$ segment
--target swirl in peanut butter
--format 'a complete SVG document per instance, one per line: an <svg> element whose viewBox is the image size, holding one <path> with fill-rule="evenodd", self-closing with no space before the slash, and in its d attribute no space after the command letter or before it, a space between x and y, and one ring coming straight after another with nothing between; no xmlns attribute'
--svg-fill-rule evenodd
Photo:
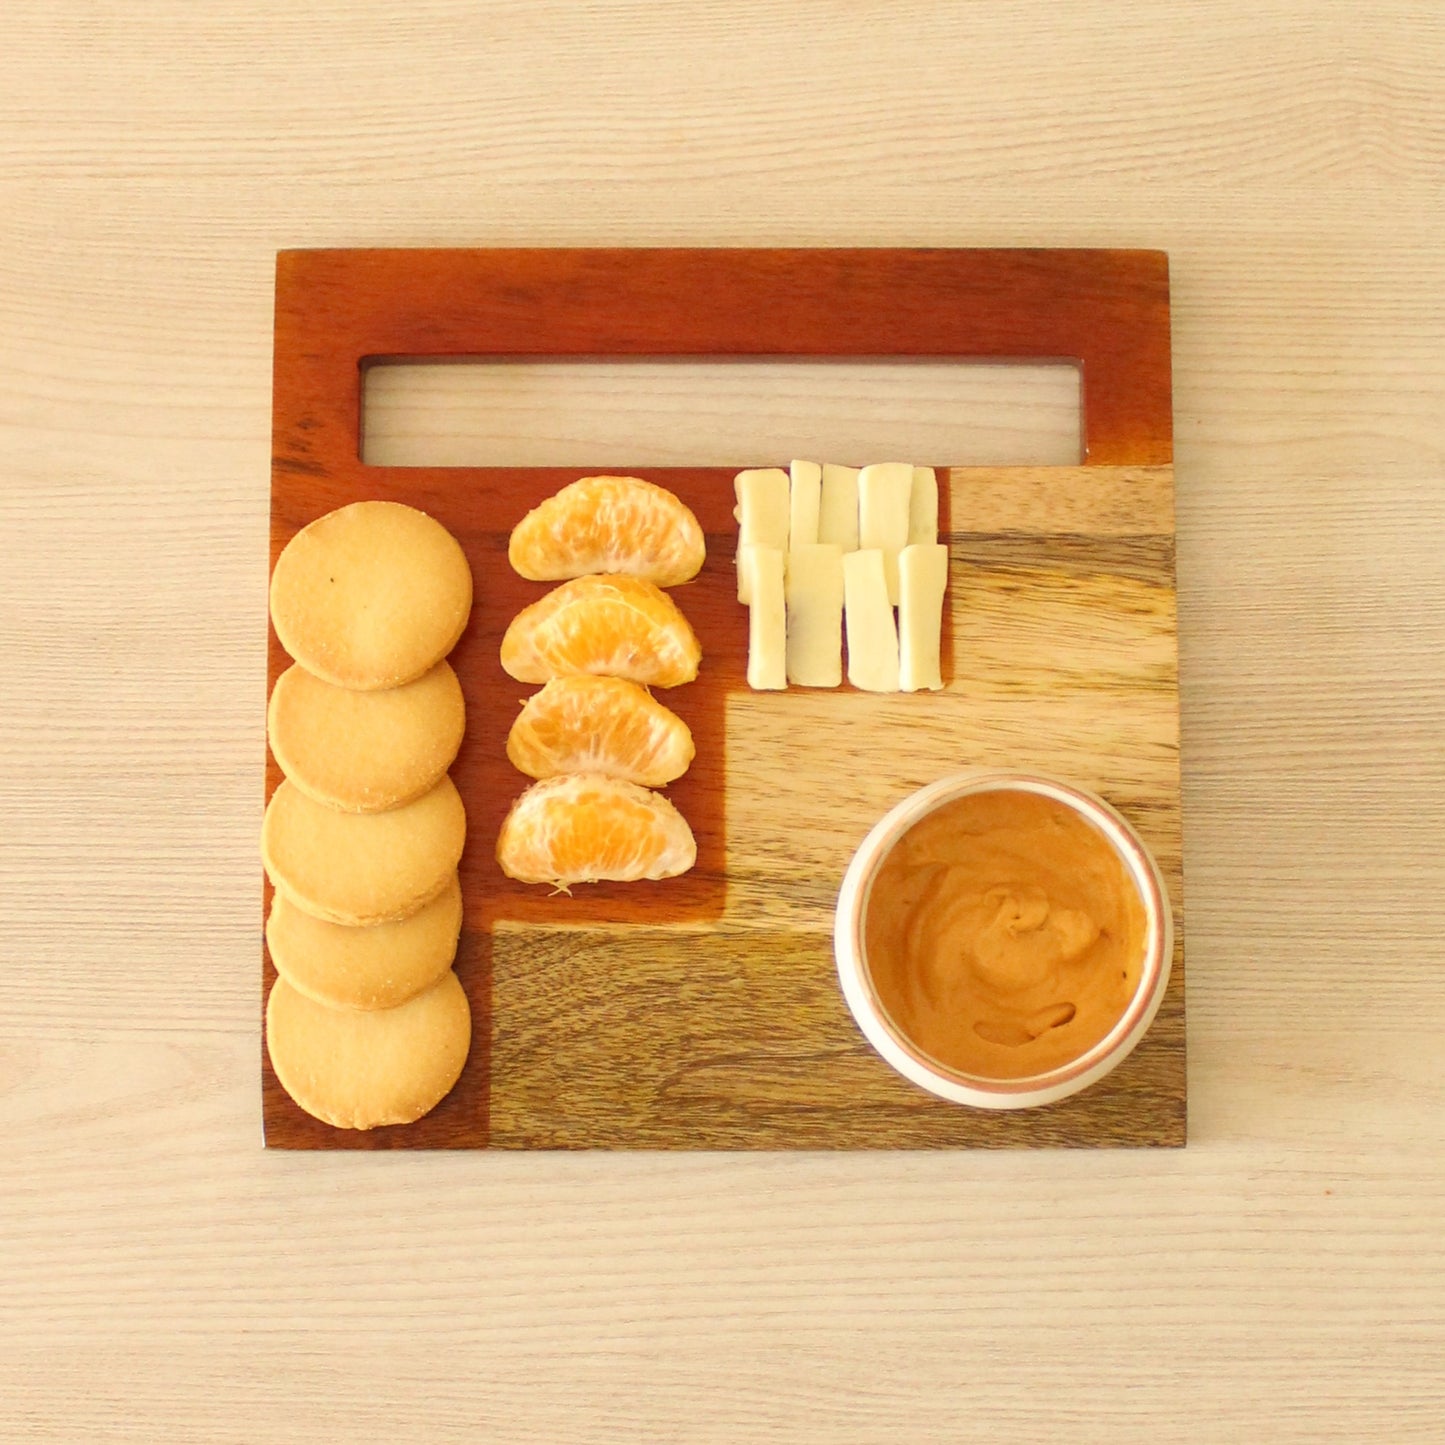
<svg viewBox="0 0 1445 1445"><path fill-rule="evenodd" d="M865 928L866 963L880 1001L900 1032L937 1061L960 1072L992 1078L1020 1078L1053 1069L1083 1054L1106 1035L1123 1014L1139 983L1146 945L1147 918L1137 888L1111 843L1078 812L1051 798L1018 789L970 794L944 805L906 832L883 862L869 896Z"/></svg>

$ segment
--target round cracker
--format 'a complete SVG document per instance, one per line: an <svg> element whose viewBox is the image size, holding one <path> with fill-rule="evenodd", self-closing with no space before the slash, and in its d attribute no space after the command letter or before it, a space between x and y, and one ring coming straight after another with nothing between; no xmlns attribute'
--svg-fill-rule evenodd
<svg viewBox="0 0 1445 1445"><path fill-rule="evenodd" d="M294 536L279 556L270 583L271 620L284 649L311 673L340 687L362 690L397 687L426 673L454 647L468 619L472 598L471 572L459 543L442 525L421 511L395 502L367 501L347 505L316 520Z"/></svg>
<svg viewBox="0 0 1445 1445"><path fill-rule="evenodd" d="M433 1109L453 1087L463 1068L470 1046L470 1012L466 995L455 973L449 971L431 987L395 1008L375 1011L335 1010L313 1001L279 977L271 990L266 1013L267 1047L276 1076L287 1093L306 1112L336 1127L358 1129L413 1122Z"/></svg>
<svg viewBox="0 0 1445 1445"><path fill-rule="evenodd" d="M404 920L367 927L352 927L331 923L306 913L277 892L266 923L266 941L274 967L298 992L327 1007L369 1010L393 1008L432 985L451 965L456 953L462 920L462 894L456 874L438 897Z"/></svg>
<svg viewBox="0 0 1445 1445"><path fill-rule="evenodd" d="M261 848L263 864L275 888L305 912L334 923L363 927L409 917L442 892L457 869L465 841L465 810L451 778L446 777L425 795L396 809L377 813L347 813L316 802L289 781L283 781L272 796L263 822Z"/></svg>
<svg viewBox="0 0 1445 1445"><path fill-rule="evenodd" d="M414 681L392 689L364 692L334 686L294 664L276 680L268 708L268 733L271 750L285 775L312 799L346 811L367 812L390 809L417 798L434 787L453 762L464 734L465 710L461 687L451 666L443 661Z"/></svg>

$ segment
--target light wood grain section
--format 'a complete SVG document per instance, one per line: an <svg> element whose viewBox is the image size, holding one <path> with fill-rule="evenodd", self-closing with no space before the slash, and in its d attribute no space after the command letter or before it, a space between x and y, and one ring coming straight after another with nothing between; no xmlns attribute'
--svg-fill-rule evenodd
<svg viewBox="0 0 1445 1445"><path fill-rule="evenodd" d="M1055 465L1026 468L1021 466L989 467L971 465L954 479L958 492L958 530L980 534L1000 533L1030 537L1042 534L1083 535L1097 538L1170 537L1174 529L1174 478L1170 467L1113 467L1105 471Z"/></svg>
<svg viewBox="0 0 1445 1445"><path fill-rule="evenodd" d="M700 465L747 467L800 456L842 460L918 455L971 463L1069 465L1080 458L1079 376L1076 367L1062 364L960 365L927 361L610 361L602 358L587 362L471 362L381 365L367 369L363 395L363 459L380 466L575 466L580 468Z"/></svg>
<svg viewBox="0 0 1445 1445"><path fill-rule="evenodd" d="M1444 680L1445 281L1440 19L1424 0L956 6L612 5L417 3L92 6L73 0L11 0L0 89L0 746L3 750L0 1260L0 1419L14 1441L457 1442L958 1440L962 1420L985 1440L1435 1445L1445 1407L1445 1263L1439 1228L1445 1161L1438 897L1445 893ZM1142 1154L298 1157L260 1151L254 1085L259 810L272 273L278 245L739 243L1155 244L1171 251L1190 937L1190 1147Z"/></svg>

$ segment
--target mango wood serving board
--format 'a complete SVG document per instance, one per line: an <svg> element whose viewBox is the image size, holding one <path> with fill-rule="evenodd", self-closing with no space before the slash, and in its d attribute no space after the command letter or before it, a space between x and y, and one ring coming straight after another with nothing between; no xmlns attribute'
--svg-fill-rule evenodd
<svg viewBox="0 0 1445 1445"><path fill-rule="evenodd" d="M1138 251L834 250L654 250L285 251L277 259L271 562L298 529L330 509L364 497L400 500L430 511L460 539L475 573L475 611L453 658L466 695L469 728L452 773L468 808L469 836L461 871L466 916L456 967L473 1006L474 1046L458 1087L430 1116L410 1126L355 1133L319 1124L290 1102L261 1050L265 1143L282 1148L771 1148L1182 1145L1186 1124L1183 929L1177 926L1173 977L1157 1020L1139 1049L1113 1075L1073 1099L1042 1109L999 1115L945 1103L907 1083L875 1056L853 1024L836 985L831 942L832 905L848 858L874 820L913 788L966 766L1005 765L1053 771L1101 792L1132 820L1159 857L1182 925L1168 277L1163 253ZM697 512L709 540L704 573L675 592L705 651L699 682L661 695L693 728L698 759L670 793L698 836L698 867L676 881L576 888L571 898L505 880L492 856L499 821L526 782L505 760L504 737L528 688L501 672L497 645L512 615L547 588L515 577L505 559L510 527L579 469L371 467L359 460L362 370L375 359L588 357L889 357L1074 360L1081 366L1085 463L1076 467L940 469L942 526L951 554L944 692L879 697L848 689L757 694L745 688L746 612L735 602L732 468L633 468L676 492ZM270 683L289 662L271 632ZM263 1000L276 976L263 948ZM267 798L281 776L268 757Z"/></svg>

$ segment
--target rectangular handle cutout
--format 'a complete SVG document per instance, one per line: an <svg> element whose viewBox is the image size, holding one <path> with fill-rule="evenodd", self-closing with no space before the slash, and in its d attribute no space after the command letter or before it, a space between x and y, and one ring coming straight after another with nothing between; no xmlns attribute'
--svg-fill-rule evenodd
<svg viewBox="0 0 1445 1445"><path fill-rule="evenodd" d="M363 371L362 461L390 467L574 466L580 468L777 465L799 455L851 464L899 458L934 465L1077 465L1082 459L1080 373L1070 363L966 363L935 361L671 360L376 362Z"/></svg>

